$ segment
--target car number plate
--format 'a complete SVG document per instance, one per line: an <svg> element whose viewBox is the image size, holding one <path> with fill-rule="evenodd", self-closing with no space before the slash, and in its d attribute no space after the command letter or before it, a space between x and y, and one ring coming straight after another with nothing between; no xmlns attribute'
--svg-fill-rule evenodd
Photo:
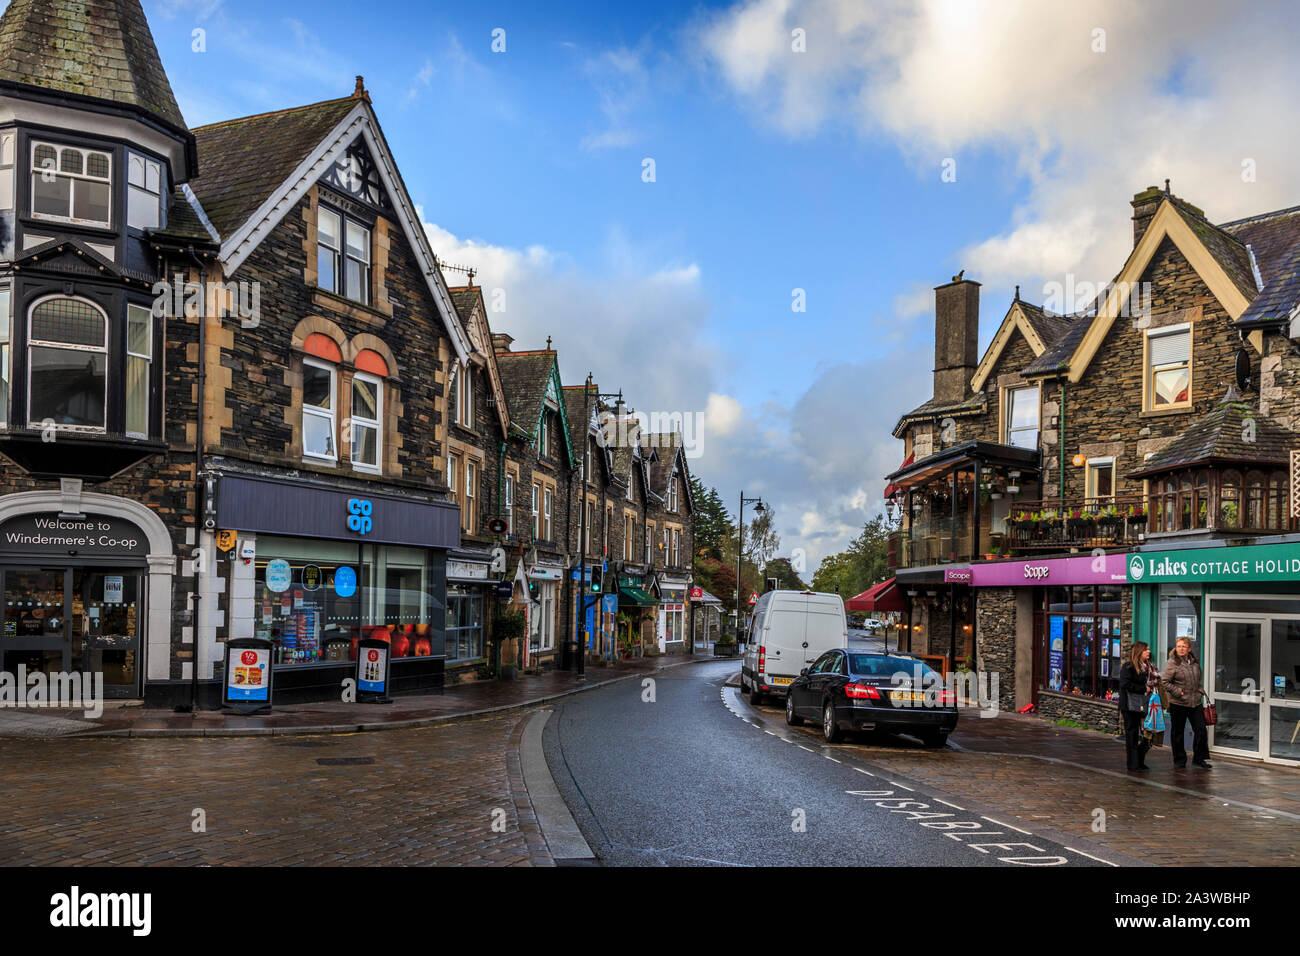
<svg viewBox="0 0 1300 956"><path fill-rule="evenodd" d="M771 683L777 685L787 685L792 684L793 678L785 677L775 677L771 679Z"/></svg>
<svg viewBox="0 0 1300 956"><path fill-rule="evenodd" d="M890 699L895 702L899 702L920 703L924 702L924 692L916 691L891 691L890 695Z"/></svg>

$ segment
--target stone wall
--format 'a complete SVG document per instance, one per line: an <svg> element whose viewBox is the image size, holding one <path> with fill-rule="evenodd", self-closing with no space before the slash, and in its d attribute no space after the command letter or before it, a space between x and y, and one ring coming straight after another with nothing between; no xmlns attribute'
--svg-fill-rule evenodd
<svg viewBox="0 0 1300 956"><path fill-rule="evenodd" d="M1088 727L1112 733L1120 732L1120 717L1117 703L1113 701L1096 700L1079 696L1062 694L1040 690L1038 701L1038 714L1047 721L1070 720L1083 724Z"/></svg>
<svg viewBox="0 0 1300 956"><path fill-rule="evenodd" d="M1016 627L1017 620L1016 601L1017 590L1012 588L977 588L976 625L977 645L981 669L989 673L998 673L998 702L999 710L1015 711Z"/></svg>

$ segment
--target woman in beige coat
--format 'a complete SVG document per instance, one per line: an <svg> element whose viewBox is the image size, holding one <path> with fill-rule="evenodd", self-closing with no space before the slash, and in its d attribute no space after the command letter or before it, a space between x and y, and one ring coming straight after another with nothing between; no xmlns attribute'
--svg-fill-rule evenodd
<svg viewBox="0 0 1300 956"><path fill-rule="evenodd" d="M1193 730L1193 766L1207 770L1212 769L1209 763L1208 739L1202 703L1202 670L1187 638L1179 638L1170 653L1161 677L1169 697L1170 730L1169 734L1174 768L1186 768L1187 758L1184 742L1184 729L1189 720Z"/></svg>

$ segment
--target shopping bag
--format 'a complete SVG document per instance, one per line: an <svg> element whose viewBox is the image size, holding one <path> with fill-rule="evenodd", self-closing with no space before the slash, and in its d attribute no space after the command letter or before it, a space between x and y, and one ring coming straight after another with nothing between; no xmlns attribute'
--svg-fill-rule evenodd
<svg viewBox="0 0 1300 956"><path fill-rule="evenodd" d="M1153 692L1150 697L1146 716L1143 722L1143 729L1154 732L1163 732L1166 728L1160 699L1158 694Z"/></svg>

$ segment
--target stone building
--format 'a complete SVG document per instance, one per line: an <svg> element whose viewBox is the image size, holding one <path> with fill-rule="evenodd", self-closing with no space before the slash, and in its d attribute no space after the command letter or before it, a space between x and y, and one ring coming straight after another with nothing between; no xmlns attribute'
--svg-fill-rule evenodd
<svg viewBox="0 0 1300 956"><path fill-rule="evenodd" d="M1292 386L1300 360L1291 338L1300 292L1300 209L1287 209L1216 226L1184 199L1153 186L1133 197L1134 247L1111 284L1075 303L1051 289L1046 309L1015 298L983 356L975 362L979 289L960 277L937 290L935 395L930 401L902 416L894 432L904 443L904 464L890 477L887 496L902 518L893 553L915 651L999 673L999 704L1114 727L1118 670L1136 634L1161 659L1177 636L1188 636L1209 663L1229 668L1243 646L1228 636L1215 645L1211 587L1193 575L1153 587L1151 569L1179 566L1134 556L1196 547L1255 546L1296 529L1288 501L1295 479L1288 473L1299 395ZM1243 709L1238 730L1217 729L1220 740L1244 736L1264 718ZM1221 688L1227 709L1256 707Z"/></svg>

